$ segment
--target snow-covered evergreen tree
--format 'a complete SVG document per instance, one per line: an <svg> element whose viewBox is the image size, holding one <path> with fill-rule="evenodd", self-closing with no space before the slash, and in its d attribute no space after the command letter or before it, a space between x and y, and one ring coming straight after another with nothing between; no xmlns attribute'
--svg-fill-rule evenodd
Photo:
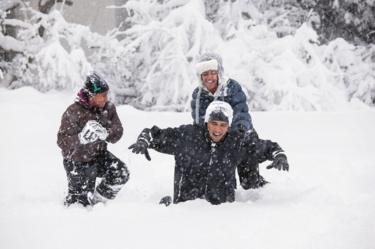
<svg viewBox="0 0 375 249"><path fill-rule="evenodd" d="M80 86L86 73L91 70L95 70L106 78L111 85L111 93L116 103L128 103L141 109L158 110L188 110L191 92L197 85L197 77L194 67L196 60L201 53L212 51L222 54L225 70L228 76L239 81L248 95L248 101L252 110L334 110L352 107L373 106L375 97L374 52L374 45L352 45L342 39L337 39L323 45L319 36L312 27L320 22L308 8L301 12L298 8L306 1L249 0L240 1L208 0L204 1L194 0L129 0L122 6L115 6L127 10L128 14L124 22L127 29L120 28L108 31L105 36L90 31L88 27L66 22L59 11L52 9L50 13L44 14L23 4L22 9L25 17L21 19L11 18L5 9L1 9L1 18L0 48L4 51L15 51L14 59L0 61L0 79L2 85L11 88L29 85L43 91L54 89L75 89ZM6 33L5 27L17 28L17 34L11 35Z"/></svg>

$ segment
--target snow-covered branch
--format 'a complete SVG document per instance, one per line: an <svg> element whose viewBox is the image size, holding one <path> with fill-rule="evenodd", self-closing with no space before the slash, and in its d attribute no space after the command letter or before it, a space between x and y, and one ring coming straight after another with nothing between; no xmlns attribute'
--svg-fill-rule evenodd
<svg viewBox="0 0 375 249"><path fill-rule="evenodd" d="M24 51L25 47L25 43L22 41L20 41L10 36L4 36L1 32L0 34L0 47L5 50L15 51L16 52L20 52Z"/></svg>
<svg viewBox="0 0 375 249"><path fill-rule="evenodd" d="M43 91L54 89L68 89L75 90L81 86L85 74L90 70L94 70L103 75L111 85L111 95L116 103L133 105L140 109L181 111L189 109L191 92L198 85L194 66L197 58L201 53L212 51L222 54L226 75L240 82L248 96L248 102L252 110L336 110L351 108L367 108L374 105L375 94L375 63L373 59L375 52L375 45L355 46L342 39L336 39L326 44L322 44L317 33L309 26L307 18L301 19L295 5L288 3L289 8L288 12L283 11L277 1L267 0L268 5L262 0L244 1L210 1L211 5L199 0L183 1L167 1L163 4L155 0L133 0L115 8L126 8L129 14L126 21L131 25L125 30L114 29L103 35L92 32L88 27L67 22L57 10L46 14L24 7L29 19L23 20L1 18L1 24L19 28L16 36L7 35L3 28L0 33L0 49L19 52L12 59L0 60L1 78L6 79L6 86L13 88L29 85ZM297 28L293 27L301 20L305 22ZM294 22L288 19L295 16Z"/></svg>

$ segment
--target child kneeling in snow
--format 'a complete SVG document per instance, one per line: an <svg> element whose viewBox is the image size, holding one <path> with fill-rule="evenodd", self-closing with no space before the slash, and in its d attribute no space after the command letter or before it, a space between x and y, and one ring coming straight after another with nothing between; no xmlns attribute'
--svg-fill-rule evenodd
<svg viewBox="0 0 375 249"><path fill-rule="evenodd" d="M107 95L109 87L105 80L95 73L88 75L84 86L79 92L76 101L67 108L62 117L60 128L57 135L57 143L62 151L64 168L65 168L68 180L68 194L65 200L65 206L75 203L79 203L84 206L93 205L99 202L104 202L109 199L114 199L117 194L129 178L129 173L125 163L120 160L107 150L107 142L116 143L122 137L123 129L121 122L117 114L115 105L108 101ZM102 177L101 182L95 187L96 177Z"/></svg>

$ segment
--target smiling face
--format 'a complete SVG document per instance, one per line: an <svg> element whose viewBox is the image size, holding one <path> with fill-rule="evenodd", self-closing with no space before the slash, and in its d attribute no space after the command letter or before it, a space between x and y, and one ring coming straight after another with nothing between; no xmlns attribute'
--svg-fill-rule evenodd
<svg viewBox="0 0 375 249"><path fill-rule="evenodd" d="M215 92L218 86L218 71L216 70L208 70L210 71L206 71L201 74L201 77L203 85L212 93L216 93Z"/></svg>
<svg viewBox="0 0 375 249"><path fill-rule="evenodd" d="M103 108L107 102L108 100L108 91L101 93L99 93L89 98L89 102L91 106L96 107Z"/></svg>
<svg viewBox="0 0 375 249"><path fill-rule="evenodd" d="M207 122L207 127L209 135L209 136L214 143L221 141L225 136L228 131L229 127L229 125L227 122L221 121L212 120L212 121Z"/></svg>

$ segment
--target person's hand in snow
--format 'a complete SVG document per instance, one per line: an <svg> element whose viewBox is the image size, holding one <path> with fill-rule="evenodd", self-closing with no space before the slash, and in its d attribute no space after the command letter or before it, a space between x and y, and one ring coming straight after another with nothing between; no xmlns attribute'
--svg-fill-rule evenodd
<svg viewBox="0 0 375 249"><path fill-rule="evenodd" d="M289 171L289 166L286 155L283 153L279 153L274 156L274 158L272 164L266 167L268 169L275 168L279 170Z"/></svg>

